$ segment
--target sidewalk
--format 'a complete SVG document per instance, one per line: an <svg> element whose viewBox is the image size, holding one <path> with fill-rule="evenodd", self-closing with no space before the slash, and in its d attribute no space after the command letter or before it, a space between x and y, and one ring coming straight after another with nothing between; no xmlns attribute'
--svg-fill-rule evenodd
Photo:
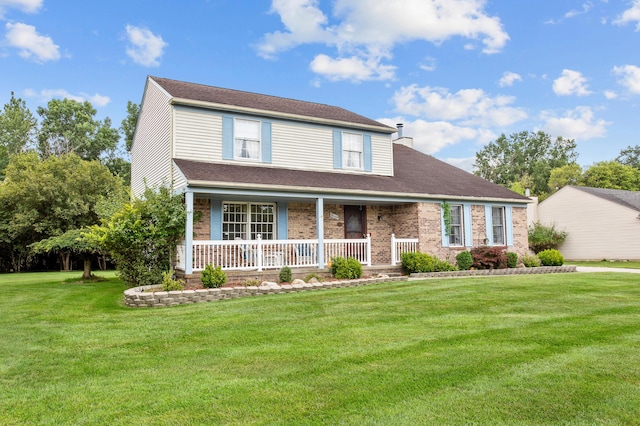
<svg viewBox="0 0 640 426"><path fill-rule="evenodd" d="M594 267L580 266L576 266L576 272L617 272L636 273L640 273L640 269L623 268L605 267Z"/></svg>

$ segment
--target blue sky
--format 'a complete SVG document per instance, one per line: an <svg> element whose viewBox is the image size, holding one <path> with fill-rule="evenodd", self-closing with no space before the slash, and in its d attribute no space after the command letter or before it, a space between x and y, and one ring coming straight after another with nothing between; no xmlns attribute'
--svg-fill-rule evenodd
<svg viewBox="0 0 640 426"><path fill-rule="evenodd" d="M5 105L12 91L26 101L32 112L52 98L88 100L97 108L100 120L110 116L116 128L126 115L126 101L140 102L147 74L169 78L340 106L390 125L403 122L405 136L413 136L415 148L470 171L477 150L503 133L543 130L553 135L576 139L581 166L615 158L623 148L640 144L640 0L396 0L392 1L370 0L188 0L181 2L162 0L94 1L0 0L0 104Z"/></svg>

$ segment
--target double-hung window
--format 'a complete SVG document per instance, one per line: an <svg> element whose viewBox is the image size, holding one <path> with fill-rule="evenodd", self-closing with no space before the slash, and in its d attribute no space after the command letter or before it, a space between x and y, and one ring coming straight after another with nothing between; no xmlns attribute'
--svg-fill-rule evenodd
<svg viewBox="0 0 640 426"><path fill-rule="evenodd" d="M275 204L271 203L237 203L223 203L223 219L222 228L224 240L245 239L256 240L259 233L264 240L271 240L275 238Z"/></svg>
<svg viewBox="0 0 640 426"><path fill-rule="evenodd" d="M492 207L492 219L493 241L493 245L506 245L505 222L505 211L504 207Z"/></svg>
<svg viewBox="0 0 640 426"><path fill-rule="evenodd" d="M449 242L450 246L462 246L464 242L463 227L463 205L450 205L450 215L449 238Z"/></svg>
<svg viewBox="0 0 640 426"><path fill-rule="evenodd" d="M354 133L342 132L342 154L343 168L348 169L363 169L363 135Z"/></svg>
<svg viewBox="0 0 640 426"><path fill-rule="evenodd" d="M234 128L234 158L236 159L260 161L261 143L261 136L260 132L261 126L260 121L236 118Z"/></svg>

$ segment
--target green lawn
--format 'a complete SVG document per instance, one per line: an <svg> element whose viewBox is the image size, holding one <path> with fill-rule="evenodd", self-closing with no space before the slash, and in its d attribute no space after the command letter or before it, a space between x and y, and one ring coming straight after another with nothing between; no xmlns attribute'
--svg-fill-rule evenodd
<svg viewBox="0 0 640 426"><path fill-rule="evenodd" d="M69 273L0 275L0 424L148 425L155 424L361 424L382 425L405 424L640 424L640 287L636 274L609 273L589 274L582 273L428 280L255 297L158 309L135 309L122 306L124 285L112 276L107 282L84 284L63 281Z"/></svg>

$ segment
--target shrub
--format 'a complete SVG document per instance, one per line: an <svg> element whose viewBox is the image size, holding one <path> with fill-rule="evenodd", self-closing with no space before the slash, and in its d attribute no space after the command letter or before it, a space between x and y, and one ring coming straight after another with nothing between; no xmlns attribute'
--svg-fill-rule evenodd
<svg viewBox="0 0 640 426"><path fill-rule="evenodd" d="M495 246L495 247L482 246L471 249L470 252L473 258L473 267L477 269L503 269L507 267L507 261L504 247Z"/></svg>
<svg viewBox="0 0 640 426"><path fill-rule="evenodd" d="M562 255L558 250L554 249L547 249L536 254L540 260L542 265L547 266L559 266L563 265L564 261L564 257Z"/></svg>
<svg viewBox="0 0 640 426"><path fill-rule="evenodd" d="M433 258L434 260L434 271L437 272L442 272L455 271L459 269L456 266L449 262L444 260L441 260L434 256Z"/></svg>
<svg viewBox="0 0 640 426"><path fill-rule="evenodd" d="M334 277L340 279L354 279L362 277L362 266L358 260L352 257L347 258L341 257L335 257L331 259L331 272Z"/></svg>
<svg viewBox="0 0 640 426"><path fill-rule="evenodd" d="M525 267L537 267L541 266L541 262L539 257L532 255L526 254L528 255L524 255L521 259Z"/></svg>
<svg viewBox="0 0 640 426"><path fill-rule="evenodd" d="M171 268L170 270L163 273L162 287L162 291L178 291L184 289L185 281L181 279L174 279L174 272Z"/></svg>
<svg viewBox="0 0 640 426"><path fill-rule="evenodd" d="M225 273L224 273L219 265L215 269L212 264L207 264L205 268L201 274L201 280L203 287L208 288L217 288L226 283L227 278Z"/></svg>
<svg viewBox="0 0 640 426"><path fill-rule="evenodd" d="M555 225L550 226L543 226L540 222L536 222L535 224L529 227L528 234L528 240L530 249L536 254L547 249L558 249L559 245L567 238L567 232L563 231L559 231L555 229Z"/></svg>
<svg viewBox="0 0 640 426"><path fill-rule="evenodd" d="M473 264L473 258L470 252L466 250L461 252L456 256L456 263L459 270L469 270Z"/></svg>
<svg viewBox="0 0 640 426"><path fill-rule="evenodd" d="M401 255L401 262L403 270L408 274L415 273L419 273L434 272L435 268L435 263L433 258L426 253L416 252L406 252Z"/></svg>
<svg viewBox="0 0 640 426"><path fill-rule="evenodd" d="M241 283L245 286L258 286L261 284L260 280L256 279L246 279Z"/></svg>
<svg viewBox="0 0 640 426"><path fill-rule="evenodd" d="M507 252L506 255L506 263L508 268L516 268L518 263L518 257L517 253L513 252Z"/></svg>
<svg viewBox="0 0 640 426"><path fill-rule="evenodd" d="M312 273L307 274L304 278L305 283L306 282L308 282L313 278L314 278L321 282L323 279L317 274L312 272Z"/></svg>
<svg viewBox="0 0 640 426"><path fill-rule="evenodd" d="M279 283L287 282L291 282L293 280L292 277L292 271L290 267L289 266L285 266L283 267L282 267L279 273Z"/></svg>

